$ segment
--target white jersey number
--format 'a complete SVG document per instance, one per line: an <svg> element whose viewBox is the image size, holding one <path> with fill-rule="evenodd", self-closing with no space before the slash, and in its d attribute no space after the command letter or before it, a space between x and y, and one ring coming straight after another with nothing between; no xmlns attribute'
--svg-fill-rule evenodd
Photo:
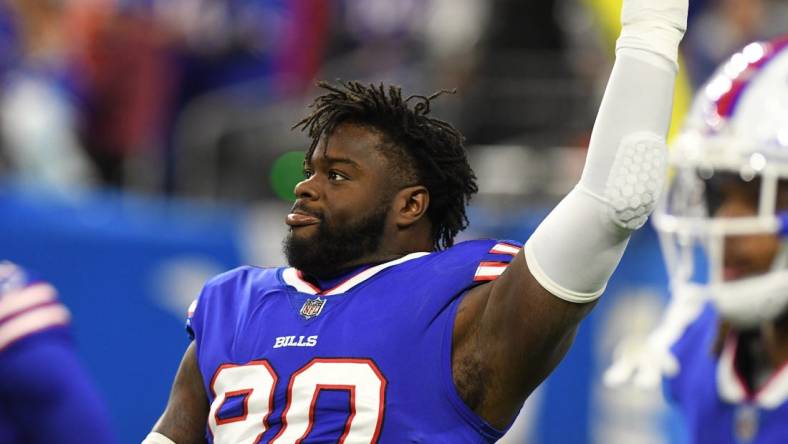
<svg viewBox="0 0 788 444"><path fill-rule="evenodd" d="M300 443L310 432L316 420L314 408L321 390L346 390L350 398L350 411L339 443L376 443L379 436L384 412L386 381L379 369L370 359L338 359L316 358L293 374L288 385L287 404L283 412L281 429L269 444L289 444ZM242 365L225 364L218 368L211 382L214 399L209 412L208 424L215 443L259 443L264 432L269 429L268 417L273 410L274 389L277 383L277 375L267 360L258 360ZM219 414L224 403L229 399L242 396L243 408L238 416L220 418Z"/></svg>

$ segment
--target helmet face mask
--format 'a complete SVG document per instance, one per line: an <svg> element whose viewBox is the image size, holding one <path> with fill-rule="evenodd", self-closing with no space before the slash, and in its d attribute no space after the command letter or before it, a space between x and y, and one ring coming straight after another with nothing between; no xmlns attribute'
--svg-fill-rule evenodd
<svg viewBox="0 0 788 444"><path fill-rule="evenodd" d="M654 222L660 235L661 244L673 286L695 287L694 293L701 291L716 304L723 317L740 327L752 327L775 318L784 312L788 304L788 241L784 236L788 214L786 207L778 204L778 196L784 200L788 195L788 178L770 174L741 177L739 173L719 168L711 170L706 167L676 168L667 192L654 215Z"/></svg>
<svg viewBox="0 0 788 444"><path fill-rule="evenodd" d="M674 294L691 287L694 293L700 292L713 301L723 318L740 328L750 328L775 319L788 310L788 187L788 43L788 38L768 43L753 43L722 66L697 97L682 133L673 145L670 157L671 175L668 188L654 214L653 221L658 231Z"/></svg>

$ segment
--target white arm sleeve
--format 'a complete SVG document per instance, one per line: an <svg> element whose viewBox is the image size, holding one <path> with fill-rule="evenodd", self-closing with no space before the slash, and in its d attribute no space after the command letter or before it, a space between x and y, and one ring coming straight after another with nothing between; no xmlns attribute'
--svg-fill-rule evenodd
<svg viewBox="0 0 788 444"><path fill-rule="evenodd" d="M650 40L639 38L627 29L627 15L638 17L632 6L662 4L674 13L677 4L682 3L685 24L687 0L663 0L645 3L641 0L625 0L623 43L619 42L616 61L594 126L585 167L580 181L539 226L526 245L525 256L530 272L544 288L556 296L571 302L582 303L593 301L603 293L608 280L619 263L632 231L642 226L653 209L664 179L666 150L664 141L670 121L676 69L675 60L669 57L675 50L665 49L665 42L674 41L677 46L684 29L679 30L679 39L653 38L654 45L648 46ZM678 32L670 24L682 20L664 21L649 15L650 20L635 20L638 26L647 28L651 37L660 29L669 28L662 35Z"/></svg>
<svg viewBox="0 0 788 444"><path fill-rule="evenodd" d="M150 432L146 437L141 444L177 444L168 438L164 435L156 432Z"/></svg>

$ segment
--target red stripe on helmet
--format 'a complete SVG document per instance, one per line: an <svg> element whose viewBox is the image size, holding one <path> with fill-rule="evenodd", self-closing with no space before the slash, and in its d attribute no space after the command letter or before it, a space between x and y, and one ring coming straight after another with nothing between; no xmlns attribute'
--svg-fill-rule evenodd
<svg viewBox="0 0 788 444"><path fill-rule="evenodd" d="M751 83L753 78L771 61L784 49L788 46L788 36L787 36L768 42L757 43L763 47L763 55L759 58L755 60L749 61L747 65L736 77L731 79L731 85L729 89L716 100L716 111L718 116L722 118L727 119L731 117L735 111L737 105L744 91Z"/></svg>

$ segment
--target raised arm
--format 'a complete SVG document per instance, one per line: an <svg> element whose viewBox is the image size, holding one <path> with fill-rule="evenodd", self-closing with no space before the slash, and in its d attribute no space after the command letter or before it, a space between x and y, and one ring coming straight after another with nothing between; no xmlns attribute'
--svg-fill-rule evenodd
<svg viewBox="0 0 788 444"><path fill-rule="evenodd" d="M175 377L168 402L164 412L154 426L152 431L141 444L190 444L205 443L205 432L207 417L209 409L201 375L197 364L194 341L192 342L185 353Z"/></svg>
<svg viewBox="0 0 788 444"><path fill-rule="evenodd" d="M503 427L513 419L525 399L559 362L570 346L579 323L591 309L619 262L632 232L644 224L660 192L665 171L665 139L670 121L678 47L686 26L688 0L625 0L622 15L623 30L617 44L616 61L595 123L585 167L580 181L539 226L520 254L497 281L471 291L461 305L455 325L453 364L455 384L470 407L495 426ZM473 382L473 374L485 374L483 385Z"/></svg>

